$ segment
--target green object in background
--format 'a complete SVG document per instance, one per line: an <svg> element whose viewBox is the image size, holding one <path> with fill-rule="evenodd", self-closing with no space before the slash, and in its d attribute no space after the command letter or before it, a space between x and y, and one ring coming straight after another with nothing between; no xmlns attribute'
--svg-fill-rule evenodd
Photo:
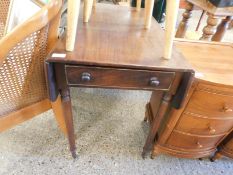
<svg viewBox="0 0 233 175"><path fill-rule="evenodd" d="M153 12L153 16L157 21L158 22L160 23L163 22L163 15L165 12L166 4L166 0L155 0L155 2ZM132 2L132 6L135 7L136 7L136 0L133 0ZM144 8L145 6L145 0L142 0L142 2L141 7Z"/></svg>
<svg viewBox="0 0 233 175"><path fill-rule="evenodd" d="M46 4L48 4L50 0L41 0Z"/></svg>

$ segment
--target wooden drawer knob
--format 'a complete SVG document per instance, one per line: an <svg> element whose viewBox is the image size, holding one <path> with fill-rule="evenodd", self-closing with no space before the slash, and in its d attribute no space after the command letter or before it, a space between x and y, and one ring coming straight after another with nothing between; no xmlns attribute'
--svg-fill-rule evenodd
<svg viewBox="0 0 233 175"><path fill-rule="evenodd" d="M225 105L224 106L222 109L222 111L226 113L227 112L232 112L233 110L228 107Z"/></svg>
<svg viewBox="0 0 233 175"><path fill-rule="evenodd" d="M87 72L83 72L81 76L81 80L84 82L89 82L91 79L91 74Z"/></svg>
<svg viewBox="0 0 233 175"><path fill-rule="evenodd" d="M216 131L213 127L209 126L209 130L210 134L215 134Z"/></svg>
<svg viewBox="0 0 233 175"><path fill-rule="evenodd" d="M151 86L155 86L155 87L159 85L160 83L160 82L157 77L152 77L150 80L150 84Z"/></svg>
<svg viewBox="0 0 233 175"><path fill-rule="evenodd" d="M202 148L204 146L199 143L201 142L197 142L197 144L198 148Z"/></svg>

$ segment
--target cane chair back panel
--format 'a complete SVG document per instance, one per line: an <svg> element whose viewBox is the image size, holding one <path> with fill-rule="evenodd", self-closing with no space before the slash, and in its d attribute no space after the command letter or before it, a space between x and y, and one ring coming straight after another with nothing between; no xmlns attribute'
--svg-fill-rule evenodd
<svg viewBox="0 0 233 175"><path fill-rule="evenodd" d="M36 103L44 100L48 98L44 69L44 62L54 43L57 39L58 19L60 18L61 0L53 0L51 3L42 8L43 9L31 18L15 28L14 30L3 37L0 41L0 48L4 48L0 50L0 118Z"/></svg>
<svg viewBox="0 0 233 175"><path fill-rule="evenodd" d="M47 38L48 28L47 26L42 29L38 31L33 33L21 42L19 43L11 50L0 68L0 116L14 111L47 98L46 84L44 76L44 60L47 54Z"/></svg>
<svg viewBox="0 0 233 175"><path fill-rule="evenodd" d="M0 39L4 36L7 20L9 10L10 6L10 1L12 0L0 0Z"/></svg>

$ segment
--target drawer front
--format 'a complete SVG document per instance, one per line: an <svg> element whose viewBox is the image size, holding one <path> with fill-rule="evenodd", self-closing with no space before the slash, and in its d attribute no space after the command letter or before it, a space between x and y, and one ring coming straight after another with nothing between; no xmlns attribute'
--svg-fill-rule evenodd
<svg viewBox="0 0 233 175"><path fill-rule="evenodd" d="M194 116L186 114L183 114L180 119L177 125L176 126L176 130L177 130L188 133L202 135L215 135L228 133L233 127L233 119L214 119L199 117Z"/></svg>
<svg viewBox="0 0 233 175"><path fill-rule="evenodd" d="M201 150L212 149L216 147L219 141L220 140L221 140L223 136L209 137L204 137L189 135L182 133L178 132L174 130L168 139L166 143L170 146L171 146L182 149L199 150Z"/></svg>
<svg viewBox="0 0 233 175"><path fill-rule="evenodd" d="M66 68L67 83L72 86L78 86L101 87L119 88L126 89L134 89L157 90L169 90L175 76L174 72L147 71L141 70L124 69L104 68L97 67L77 66L71 66L67 65Z"/></svg>
<svg viewBox="0 0 233 175"><path fill-rule="evenodd" d="M210 93L206 91L196 91L192 96L190 102L189 102L185 111L187 113L191 113L198 114L211 118L219 118L228 117L233 118L233 96L224 95L215 93Z"/></svg>

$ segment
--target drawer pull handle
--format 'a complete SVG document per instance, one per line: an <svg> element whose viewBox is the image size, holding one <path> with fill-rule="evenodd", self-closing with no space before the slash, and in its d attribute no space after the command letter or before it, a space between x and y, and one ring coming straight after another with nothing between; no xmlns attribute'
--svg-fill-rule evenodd
<svg viewBox="0 0 233 175"><path fill-rule="evenodd" d="M222 109L222 111L226 113L227 112L232 112L233 110L226 106L225 105Z"/></svg>
<svg viewBox="0 0 233 175"><path fill-rule="evenodd" d="M210 125L209 130L210 134L215 134L216 130L212 127Z"/></svg>
<svg viewBox="0 0 233 175"><path fill-rule="evenodd" d="M83 82L89 82L91 79L91 74L86 72L84 72L83 74L82 72L81 79Z"/></svg>
<svg viewBox="0 0 233 175"><path fill-rule="evenodd" d="M161 83L160 82L157 77L152 77L150 80L150 85L153 86L157 86Z"/></svg>
<svg viewBox="0 0 233 175"><path fill-rule="evenodd" d="M200 144L200 142L197 142L198 148L202 148L204 146Z"/></svg>

